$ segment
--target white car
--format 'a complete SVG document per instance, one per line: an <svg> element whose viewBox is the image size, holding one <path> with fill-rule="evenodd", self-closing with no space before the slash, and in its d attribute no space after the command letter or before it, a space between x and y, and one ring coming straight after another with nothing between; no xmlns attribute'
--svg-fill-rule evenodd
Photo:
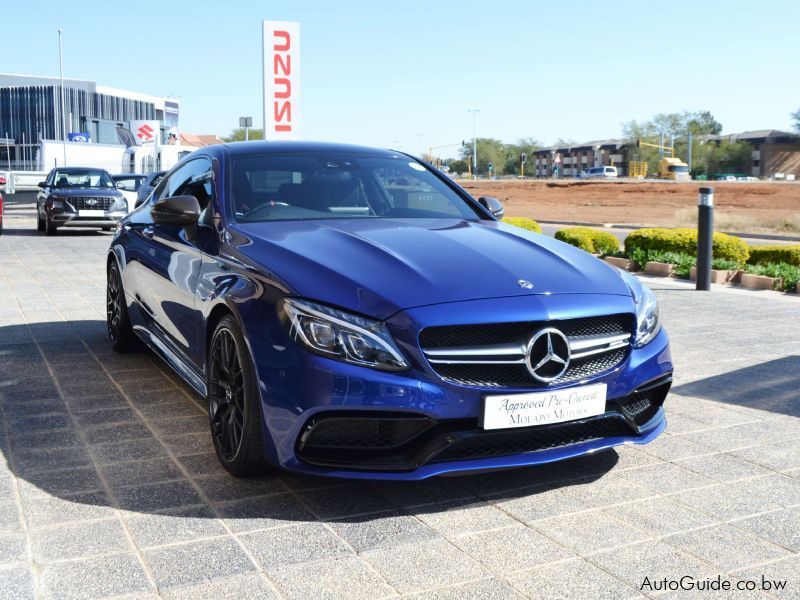
<svg viewBox="0 0 800 600"><path fill-rule="evenodd" d="M599 178L617 178L618 176L617 167L605 166L603 167L595 167L584 169L580 176L581 179Z"/></svg>
<svg viewBox="0 0 800 600"><path fill-rule="evenodd" d="M136 204L138 191L144 181L148 175L129 173L125 174L111 175L117 187L123 194L128 204L128 211L133 210Z"/></svg>
<svg viewBox="0 0 800 600"><path fill-rule="evenodd" d="M737 177L733 175L720 175L722 176L718 176L714 179L717 181L726 181L733 182L737 181Z"/></svg>
<svg viewBox="0 0 800 600"><path fill-rule="evenodd" d="M759 181L758 177L748 176L737 177L737 181L744 182L755 182Z"/></svg>

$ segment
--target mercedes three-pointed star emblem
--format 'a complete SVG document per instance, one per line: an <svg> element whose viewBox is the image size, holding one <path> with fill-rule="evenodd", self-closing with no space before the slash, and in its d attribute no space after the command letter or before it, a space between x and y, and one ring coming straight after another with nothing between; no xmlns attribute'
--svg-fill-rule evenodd
<svg viewBox="0 0 800 600"><path fill-rule="evenodd" d="M568 339L560 330L553 328L545 328L536 333L531 339L527 347L526 365L528 370L535 379L544 383L552 382L565 373L569 366L571 356Z"/></svg>

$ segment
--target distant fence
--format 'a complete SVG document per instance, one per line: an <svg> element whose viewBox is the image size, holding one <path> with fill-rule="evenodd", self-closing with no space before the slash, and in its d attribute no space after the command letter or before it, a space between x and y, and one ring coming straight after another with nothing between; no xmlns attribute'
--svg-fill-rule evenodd
<svg viewBox="0 0 800 600"><path fill-rule="evenodd" d="M0 171L0 175L6 178L6 183L4 187L4 193L11 194L22 191L31 191L36 190L38 183L47 178L48 172L24 171Z"/></svg>

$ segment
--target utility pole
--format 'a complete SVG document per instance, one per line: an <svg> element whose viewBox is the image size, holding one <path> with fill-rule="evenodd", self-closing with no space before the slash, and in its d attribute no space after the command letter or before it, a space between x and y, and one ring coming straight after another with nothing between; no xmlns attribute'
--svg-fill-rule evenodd
<svg viewBox="0 0 800 600"><path fill-rule="evenodd" d="M692 166L692 132L690 129L688 132L688 147L687 151L688 155L688 160L687 160L690 176L691 178Z"/></svg>
<svg viewBox="0 0 800 600"><path fill-rule="evenodd" d="M477 149L476 126L476 113L479 112L479 109L468 109L468 112L471 112L473 116L473 150L472 171L472 175L473 179L477 179Z"/></svg>
<svg viewBox="0 0 800 600"><path fill-rule="evenodd" d="M67 141L66 120L65 91L63 73L63 61L62 38L62 29L58 27L59 43L60 82L61 108L62 136L63 158L64 163L63 166L66 167L67 163L67 152L66 145Z"/></svg>

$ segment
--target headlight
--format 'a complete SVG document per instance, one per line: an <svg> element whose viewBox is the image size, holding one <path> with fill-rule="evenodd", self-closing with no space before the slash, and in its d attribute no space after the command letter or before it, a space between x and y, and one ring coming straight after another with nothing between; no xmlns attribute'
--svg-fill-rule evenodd
<svg viewBox="0 0 800 600"><path fill-rule="evenodd" d="M637 327L634 343L634 347L638 348L642 347L654 339L661 329L661 325L657 300L654 293L646 286L640 284L640 294L634 293L634 300L636 309Z"/></svg>
<svg viewBox="0 0 800 600"><path fill-rule="evenodd" d="M110 206L109 212L121 212L128 213L128 206L126 198L119 198Z"/></svg>
<svg viewBox="0 0 800 600"><path fill-rule="evenodd" d="M48 201L51 207L57 209L62 209L66 208L66 204L63 200L55 199L51 199Z"/></svg>
<svg viewBox="0 0 800 600"><path fill-rule="evenodd" d="M395 344L384 323L352 314L316 303L289 298L284 298L278 305L279 314L291 338L300 343L312 352L349 363L390 371L406 370L408 365Z"/></svg>
<svg viewBox="0 0 800 600"><path fill-rule="evenodd" d="M654 339L661 329L657 300L654 293L646 286L641 283L636 277L625 271L618 269L632 293L635 307L637 324L634 340L634 348L641 348Z"/></svg>

